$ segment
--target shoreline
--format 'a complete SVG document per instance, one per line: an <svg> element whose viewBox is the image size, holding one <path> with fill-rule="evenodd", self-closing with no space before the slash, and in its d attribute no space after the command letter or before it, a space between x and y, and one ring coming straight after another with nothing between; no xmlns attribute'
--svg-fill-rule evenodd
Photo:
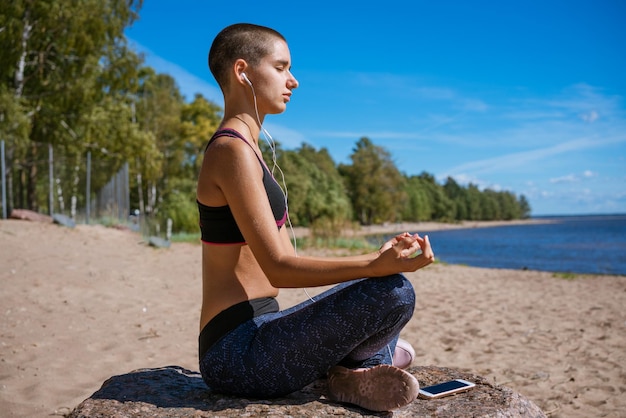
<svg viewBox="0 0 626 418"><path fill-rule="evenodd" d="M405 232L419 233L437 231L457 229L465 229L484 228L517 225L531 225L552 223L555 221L548 219L526 219L522 220L498 221L462 221L457 223L427 222L410 222L388 223L373 225L358 226L354 228L346 228L342 231L341 236L350 237L355 237L372 235L391 234ZM293 227L296 238L302 238L310 235L310 228L306 227Z"/></svg>

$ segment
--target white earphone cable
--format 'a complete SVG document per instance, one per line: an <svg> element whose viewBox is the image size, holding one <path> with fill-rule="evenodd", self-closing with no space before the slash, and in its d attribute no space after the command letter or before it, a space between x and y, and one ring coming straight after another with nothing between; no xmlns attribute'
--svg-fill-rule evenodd
<svg viewBox="0 0 626 418"><path fill-rule="evenodd" d="M288 198L288 191L284 174L277 162L276 147L275 141L271 135L262 125L258 111L256 94L252 83L248 83L252 90L256 117L256 118L264 138L271 150L272 154L272 164L273 164L271 172L274 177L274 170L277 168L280 174L283 192L285 199L287 221L292 237L295 255L298 256L297 245L297 240L293 226L289 215ZM303 288L308 298L312 301L315 301L308 292L306 288Z"/></svg>

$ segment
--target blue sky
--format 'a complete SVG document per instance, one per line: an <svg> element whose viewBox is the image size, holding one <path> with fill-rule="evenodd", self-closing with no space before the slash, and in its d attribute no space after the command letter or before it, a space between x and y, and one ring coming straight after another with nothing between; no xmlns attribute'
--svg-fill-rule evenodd
<svg viewBox="0 0 626 418"><path fill-rule="evenodd" d="M300 83L284 114L267 116L264 126L285 149L293 149L305 142L317 148L327 148L336 163L347 163L357 141L364 135L390 152L397 167L408 176L426 171L442 182L450 175L464 186L471 182L482 188L503 189L528 198L534 215L626 213L626 2L621 0L567 1L402 1L389 3L324 1L308 2L230 2L146 0L138 21L125 32L133 48L145 55L146 64L173 77L188 100L197 93L222 106L222 96L207 67L207 55L212 39L225 26L242 21L270 26L287 37L292 57L292 71Z"/></svg>

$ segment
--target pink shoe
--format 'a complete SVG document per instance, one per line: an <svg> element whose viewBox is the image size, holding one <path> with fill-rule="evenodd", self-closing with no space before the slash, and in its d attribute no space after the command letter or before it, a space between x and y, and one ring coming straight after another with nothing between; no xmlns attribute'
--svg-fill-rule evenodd
<svg viewBox="0 0 626 418"><path fill-rule="evenodd" d="M390 411L404 406L414 401L419 393L419 384L416 378L407 372L391 365L380 365L367 369L358 369L354 370L338 366L332 367L328 373L328 398L334 401L353 404L372 411Z"/></svg>
<svg viewBox="0 0 626 418"><path fill-rule="evenodd" d="M396 345L393 357L393 366L403 369L405 369L410 366L414 359L416 354L413 348L410 343L405 340L399 338Z"/></svg>

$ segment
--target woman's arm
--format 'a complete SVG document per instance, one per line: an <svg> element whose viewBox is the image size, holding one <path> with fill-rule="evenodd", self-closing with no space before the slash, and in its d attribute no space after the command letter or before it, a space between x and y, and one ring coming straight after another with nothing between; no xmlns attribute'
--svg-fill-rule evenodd
<svg viewBox="0 0 626 418"><path fill-rule="evenodd" d="M312 287L332 284L364 277L373 277L408 271L414 271L431 263L434 259L428 240L406 234L393 239L378 251L364 256L328 258L298 257L291 246L285 244L284 233L278 231L262 181L262 170L256 155L245 143L238 141L225 141L212 145L212 162L211 175L224 195L228 204L243 235L258 262L274 287ZM408 257L421 248L422 253L416 257Z"/></svg>
<svg viewBox="0 0 626 418"><path fill-rule="evenodd" d="M339 258L345 261L355 261L372 260L383 251L390 248L393 245L402 237L409 236L409 232L405 232L390 239L380 247L380 249L375 253L370 253L346 256L319 257L321 256L309 257L319 260L335 261ZM292 252L297 255L296 249L293 244L287 229L287 224L285 227L280 230L280 234L281 238L285 243L287 250ZM410 253L413 254L419 250L419 245Z"/></svg>

